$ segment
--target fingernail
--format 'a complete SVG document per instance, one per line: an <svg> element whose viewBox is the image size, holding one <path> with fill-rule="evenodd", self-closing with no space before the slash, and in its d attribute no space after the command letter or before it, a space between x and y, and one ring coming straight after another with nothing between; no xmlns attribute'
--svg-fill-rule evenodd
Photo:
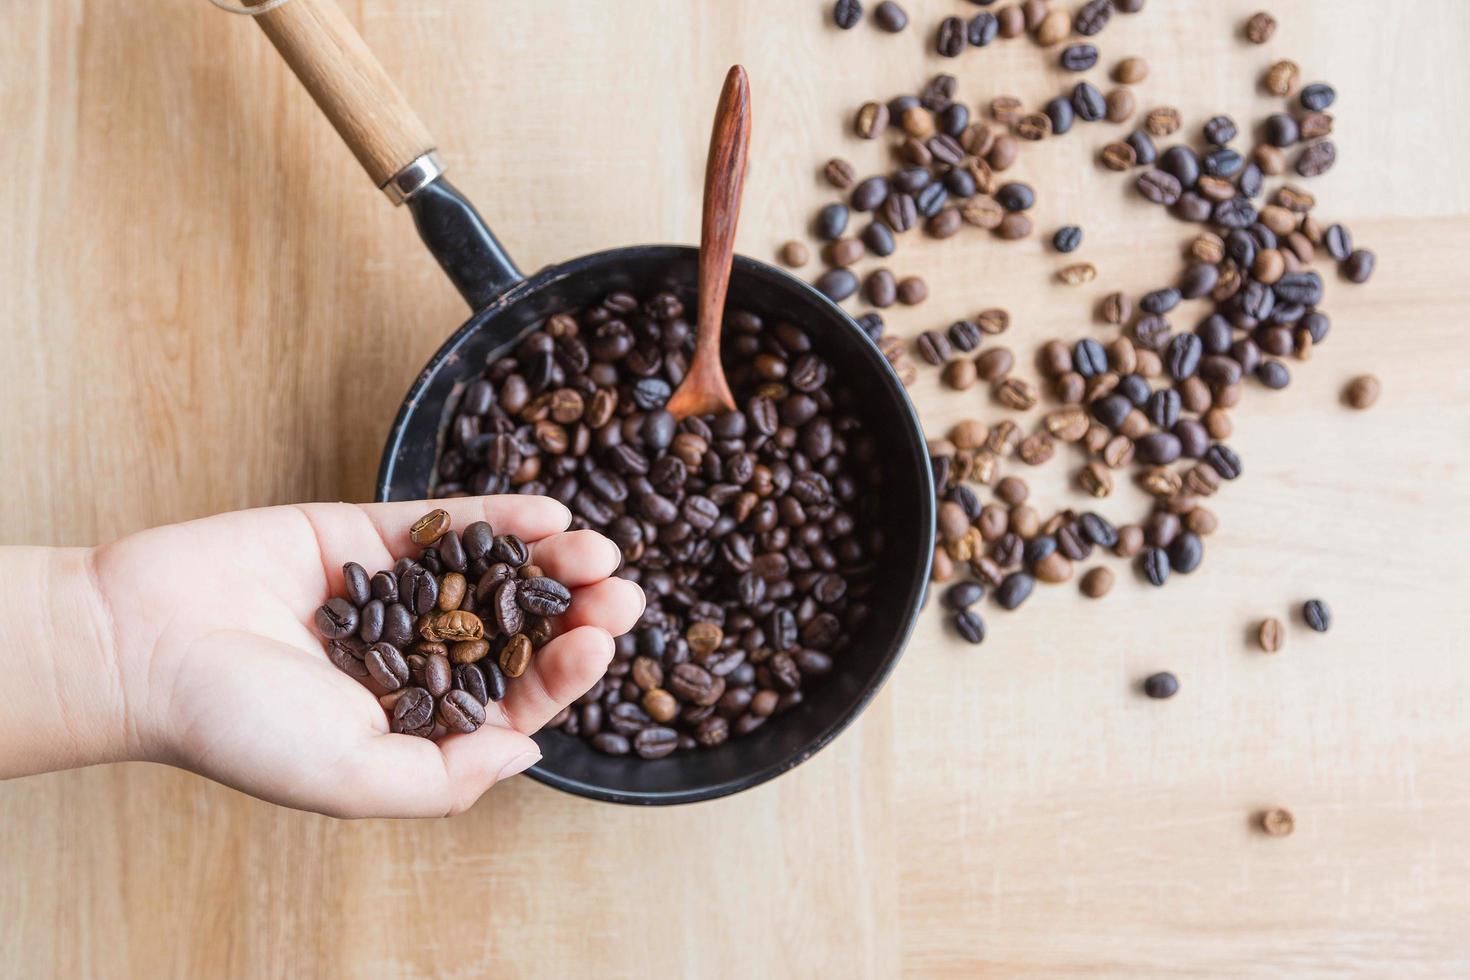
<svg viewBox="0 0 1470 980"><path fill-rule="evenodd" d="M506 765L499 773L497 777L497 782L504 780L521 773L538 762L542 757L541 752L532 750L522 753Z"/></svg>

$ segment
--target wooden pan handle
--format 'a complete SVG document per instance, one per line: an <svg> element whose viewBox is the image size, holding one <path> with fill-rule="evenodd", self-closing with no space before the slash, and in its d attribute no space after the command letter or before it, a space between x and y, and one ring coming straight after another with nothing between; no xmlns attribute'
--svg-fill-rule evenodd
<svg viewBox="0 0 1470 980"><path fill-rule="evenodd" d="M254 18L337 131L377 187L385 188L393 177L436 148L431 135L334 0L288 0L283 4ZM246 0L247 5L255 5L265 0Z"/></svg>

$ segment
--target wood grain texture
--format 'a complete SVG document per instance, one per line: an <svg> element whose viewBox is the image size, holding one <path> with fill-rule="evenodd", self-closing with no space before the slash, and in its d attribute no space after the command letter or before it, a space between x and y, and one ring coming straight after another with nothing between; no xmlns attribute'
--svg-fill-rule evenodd
<svg viewBox="0 0 1470 980"><path fill-rule="evenodd" d="M1465 528L1470 525L1470 136L1457 124L1470 83L1470 6L1460 1L1278 0L1276 40L1256 49L1236 36L1257 0L1152 0L1099 37L1105 66L1128 54L1152 63L1139 104L1176 103L1193 128L1217 110L1250 120L1270 106L1252 82L1278 56L1337 86L1339 165L1312 188L1381 260L1371 287L1330 284L1331 337L1279 395L1252 391L1236 417L1247 475L1214 502L1222 521L1200 573L1152 593L1125 574L1106 602L1084 604L1069 587L1043 590L1020 615L993 614L986 646L962 648L928 615L894 677L858 725L796 772L733 799L654 813L587 804L518 779L454 821L345 823L284 811L159 766L107 767L0 784L0 976L1119 976L1466 976L1470 964L1470 670ZM0 470L12 476L0 514L0 542L78 544L216 511L299 499L366 499L392 412L415 372L464 312L402 213L386 207L256 27L195 0L135 4L11 3L0 43L0 296L6 370L0 383ZM829 28L826 1L354 0L345 11L435 133L455 182L475 199L525 269L618 243L696 240L710 97L730 63L747 65L758 111L739 249L766 258L828 199L817 173L835 151L869 172L886 164L880 147L848 136L856 104L918 87L936 70L954 70L971 105L1008 92L1033 103L1070 82L1027 42L1001 43L948 64L932 55L932 24L966 4L907 0L914 27L901 36ZM904 245L891 267L928 276L932 299L888 318L902 336L999 304L1014 312L1013 349L1093 331L1090 307L1110 288L1151 289L1172 273L1188 229L1144 207L1092 158L1120 130L1100 123L1030 148L1014 172L1039 187L1038 229L1081 223L1099 280L1078 290L1058 285L1042 238L1010 246L981 235ZM1252 653L1247 628L1313 594L1332 603L1338 623L1320 638L1295 623L1277 657ZM981 394L944 392L927 371L912 391L932 432L992 408ZM1371 367L1386 387L1373 412L1350 414L1336 400L1346 379ZM1296 813L1297 834L1277 841L1252 832L1250 813L1279 803ZM1136 679L1160 667L1179 673L1184 690L1167 704L1137 697ZM1032 478L1043 501L1074 501L1060 465ZM1120 495L1107 512L1126 518L1138 501Z"/></svg>

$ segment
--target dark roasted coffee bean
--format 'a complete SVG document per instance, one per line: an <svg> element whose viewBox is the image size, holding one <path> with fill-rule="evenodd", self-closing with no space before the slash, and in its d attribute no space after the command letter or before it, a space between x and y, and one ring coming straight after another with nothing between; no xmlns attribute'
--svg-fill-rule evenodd
<svg viewBox="0 0 1470 980"><path fill-rule="evenodd" d="M1142 462L1151 465L1164 465L1176 461L1181 453L1181 444L1177 436L1166 432L1152 432L1134 441L1136 458Z"/></svg>
<svg viewBox="0 0 1470 980"><path fill-rule="evenodd" d="M314 616L314 625L319 635L325 639L341 639L352 636L358 631L360 620L359 610L345 598L333 597L318 609Z"/></svg>
<svg viewBox="0 0 1470 980"><path fill-rule="evenodd" d="M852 207L856 210L863 212L873 211L882 205L890 193L890 184L886 178L879 176L874 176L866 179L859 183L853 191L850 200Z"/></svg>
<svg viewBox="0 0 1470 980"><path fill-rule="evenodd" d="M1022 572L1014 572L1006 576L996 591L995 596L997 603L1007 610L1013 610L1017 608L1028 599L1034 587L1034 578L1029 574Z"/></svg>
<svg viewBox="0 0 1470 980"><path fill-rule="evenodd" d="M1139 300L1139 307L1147 313L1156 314L1164 314L1169 312L1177 306L1181 298L1181 292L1177 289L1171 287L1152 291L1146 294Z"/></svg>
<svg viewBox="0 0 1470 980"><path fill-rule="evenodd" d="M1348 257L1342 266L1343 275L1352 282L1360 284L1365 282L1372 276L1376 263L1376 254L1369 249L1356 249Z"/></svg>
<svg viewBox="0 0 1470 980"><path fill-rule="evenodd" d="M1320 633L1328 631L1331 625L1331 613L1329 608L1321 599L1312 599L1303 604L1302 611L1304 620L1311 629Z"/></svg>
<svg viewBox="0 0 1470 980"><path fill-rule="evenodd" d="M364 678L368 676L368 670L363 661L365 651L355 639L350 638L330 639L327 645L328 659L341 670L357 678Z"/></svg>
<svg viewBox="0 0 1470 980"><path fill-rule="evenodd" d="M891 231L884 225L874 221L866 227L862 234L862 240L868 251L875 256L884 257L892 254L895 248L895 242Z"/></svg>
<svg viewBox="0 0 1470 980"><path fill-rule="evenodd" d="M1303 108L1313 112L1319 112L1331 107L1335 100L1335 90L1329 85L1322 83L1314 83L1304 87L1299 96L1299 102Z"/></svg>
<svg viewBox="0 0 1470 980"><path fill-rule="evenodd" d="M1073 29L1079 34L1085 36L1093 36L1100 33L1107 25L1113 13L1115 0L1089 0L1077 10L1073 19Z"/></svg>
<svg viewBox="0 0 1470 980"><path fill-rule="evenodd" d="M1099 342L1091 338L1087 338L1078 342L1074 347L1072 357L1074 369L1085 378L1091 378L1108 371L1108 361L1106 352Z"/></svg>
<svg viewBox="0 0 1470 980"><path fill-rule="evenodd" d="M391 715L391 731L398 733L410 733L417 734L432 726L434 710L434 698L428 691L420 687L411 687L404 690L394 703Z"/></svg>
<svg viewBox="0 0 1470 980"><path fill-rule="evenodd" d="M1146 413L1150 421L1155 425L1165 429L1172 427L1179 418L1181 406L1179 393L1175 389L1166 388L1152 392L1146 405Z"/></svg>
<svg viewBox="0 0 1470 980"><path fill-rule="evenodd" d="M384 642L378 642L369 647L364 655L364 664L370 677L386 691L391 692L405 685L409 679L409 671L407 663L398 649L392 645Z"/></svg>
<svg viewBox="0 0 1470 980"><path fill-rule="evenodd" d="M366 571L362 566L354 562L349 562L343 565L343 571L347 598L353 604L360 607L366 603L371 597L371 587L370 580Z"/></svg>
<svg viewBox="0 0 1470 980"><path fill-rule="evenodd" d="M469 692L462 690L452 690L440 700L437 715L439 721L452 732L467 733L475 731L484 723L486 715L484 706Z"/></svg>
<svg viewBox="0 0 1470 980"><path fill-rule="evenodd" d="M1242 464L1235 452L1225 445L1217 443L1209 448L1204 455L1204 461L1222 478L1226 480L1233 480L1240 476L1242 471Z"/></svg>
<svg viewBox="0 0 1470 980"><path fill-rule="evenodd" d="M1077 118L1087 122L1094 122L1102 119L1106 116L1107 104L1101 92L1089 82L1080 82L1071 91L1071 103Z"/></svg>
<svg viewBox="0 0 1470 980"><path fill-rule="evenodd" d="M538 576L523 580L515 588L514 593L516 600L523 609L535 614L548 617L558 616L565 612L569 606L571 598L570 591L559 582L545 576ZM697 498L708 502L707 498Z"/></svg>
<svg viewBox="0 0 1470 980"><path fill-rule="evenodd" d="M1183 190L1195 187L1201 172L1201 164L1198 155L1187 146L1177 145L1171 147L1162 154L1159 160L1159 168L1175 177Z"/></svg>
<svg viewBox="0 0 1470 980"><path fill-rule="evenodd" d="M947 199L947 191L943 184L937 183L926 187L913 199L918 217L928 219L940 214Z"/></svg>
<svg viewBox="0 0 1470 980"><path fill-rule="evenodd" d="M999 23L994 15L986 11L976 15L968 22L966 34L969 45L977 47L985 47L995 40L999 31Z"/></svg>
<svg viewBox="0 0 1470 980"><path fill-rule="evenodd" d="M1167 580L1171 569L1168 555L1162 547L1152 547L1143 552L1141 559L1141 567L1145 576L1149 583L1155 586L1163 586Z"/></svg>
<svg viewBox="0 0 1470 980"><path fill-rule="evenodd" d="M489 557L494 561L505 563L517 569L525 564L529 557L529 550L523 541L517 536L510 534L503 534L494 537Z"/></svg>
<svg viewBox="0 0 1470 980"><path fill-rule="evenodd" d="M1255 370L1256 377L1267 387L1273 389L1282 389L1288 386L1290 382L1290 373L1284 364L1275 360L1263 360Z"/></svg>
<svg viewBox="0 0 1470 980"><path fill-rule="evenodd" d="M852 296L858 290L858 279L851 271L845 268L834 268L828 270L821 275L814 284L819 291L835 302L840 302Z"/></svg>
<svg viewBox="0 0 1470 980"><path fill-rule="evenodd" d="M953 584L946 589L941 600L945 607L957 611L967 609L983 598L984 594L984 588L980 583L969 580L964 580Z"/></svg>
<svg viewBox="0 0 1470 980"><path fill-rule="evenodd" d="M1326 229L1323 235L1323 242L1329 255L1335 260L1340 262L1346 260L1353 251L1353 245L1351 233L1346 227L1340 224L1333 224Z"/></svg>
<svg viewBox="0 0 1470 980"><path fill-rule="evenodd" d="M1194 375L1197 370L1202 353L1202 345L1198 337L1192 334L1177 334L1169 341L1165 354L1165 364L1170 376L1176 381L1181 381Z"/></svg>
<svg viewBox="0 0 1470 980"><path fill-rule="evenodd" d="M1300 138L1300 129L1298 123L1292 116L1282 113L1278 113L1270 116L1266 119L1264 129L1264 137L1267 144L1280 148L1286 148L1295 144Z"/></svg>
<svg viewBox="0 0 1470 980"><path fill-rule="evenodd" d="M1139 177L1137 183L1140 193L1152 203L1170 206L1178 202L1182 193L1182 187L1179 180L1171 174L1162 170L1150 170Z"/></svg>
<svg viewBox="0 0 1470 980"><path fill-rule="evenodd" d="M832 203L822 208L817 217L814 230L817 237L822 240L830 242L835 241L841 237L847 228L849 217L849 210L845 205L838 203Z"/></svg>
<svg viewBox="0 0 1470 980"><path fill-rule="evenodd" d="M669 755L678 747L679 740L677 731L671 728L654 726L642 729L633 738L633 750L641 757L647 760L661 759Z"/></svg>
<svg viewBox="0 0 1470 980"><path fill-rule="evenodd" d="M901 32L908 24L908 15L900 5L892 0L884 0L874 9L873 16L875 23L884 30L891 33Z"/></svg>
<svg viewBox="0 0 1470 980"><path fill-rule="evenodd" d="M1244 158L1236 151L1228 147L1218 147L1205 154L1202 160L1202 168L1205 174L1217 177L1231 177L1239 173L1244 165Z"/></svg>
<svg viewBox="0 0 1470 980"><path fill-rule="evenodd" d="M1180 686L1177 678L1172 673L1162 672L1151 675L1144 680L1143 689L1146 695L1152 699L1167 699L1177 694Z"/></svg>
<svg viewBox="0 0 1470 980"><path fill-rule="evenodd" d="M1237 134L1237 128L1234 122L1230 117L1223 115L1217 115L1208 120L1203 129L1204 136L1207 142L1219 146L1223 146L1234 140Z"/></svg>
<svg viewBox="0 0 1470 980"><path fill-rule="evenodd" d="M1017 182L1011 182L1000 187L995 194L995 198L1007 211L1016 212L1025 211L1032 207L1035 201L1035 193L1029 185Z"/></svg>
<svg viewBox="0 0 1470 980"><path fill-rule="evenodd" d="M1111 548L1115 547L1118 541L1118 533L1114 526L1100 515L1093 512L1083 513L1078 523L1086 536L1096 547Z"/></svg>
<svg viewBox="0 0 1470 980"><path fill-rule="evenodd" d="M1063 49L1059 58L1060 65L1064 70L1078 72L1087 71L1095 66L1099 56L1097 48L1091 44L1080 43L1071 45Z"/></svg>
<svg viewBox="0 0 1470 980"><path fill-rule="evenodd" d="M1155 144L1149 134L1141 130L1135 130L1126 138L1125 142L1134 152L1134 162L1140 166L1149 166L1156 163L1158 156Z"/></svg>
<svg viewBox="0 0 1470 980"><path fill-rule="evenodd" d="M939 24L936 40L936 50L941 56L950 58L957 57L965 49L967 42L965 22L959 17L951 16L943 19Z"/></svg>
<svg viewBox="0 0 1470 980"><path fill-rule="evenodd" d="M946 334L954 349L963 352L970 352L980 345L983 335L979 327L974 321L966 320L960 320L951 325Z"/></svg>
<svg viewBox="0 0 1470 980"><path fill-rule="evenodd" d="M1188 575L1200 566L1203 558L1203 541L1195 534L1186 530L1178 534L1170 544L1167 550L1171 570Z"/></svg>
<svg viewBox="0 0 1470 980"><path fill-rule="evenodd" d="M861 19L863 11L862 4L857 0L836 0L833 11L834 22L840 28L845 30L853 28Z"/></svg>
<svg viewBox="0 0 1470 980"><path fill-rule="evenodd" d="M985 627L983 619L976 613L968 609L956 613L953 618L954 627L961 637L971 644L981 644L985 638Z"/></svg>
<svg viewBox="0 0 1470 980"><path fill-rule="evenodd" d="M1075 118L1075 112L1069 99L1064 97L1056 97L1045 104L1043 111L1048 118L1054 135L1063 135L1071 129Z"/></svg>
<svg viewBox="0 0 1470 980"><path fill-rule="evenodd" d="M1059 253L1070 253L1080 246L1083 236L1082 229L1074 225L1069 225L1059 228L1053 235L1053 246Z"/></svg>
<svg viewBox="0 0 1470 980"><path fill-rule="evenodd" d="M918 220L918 209L914 197L906 192L896 191L888 195L880 210L883 221L893 232L901 234L913 228Z"/></svg>

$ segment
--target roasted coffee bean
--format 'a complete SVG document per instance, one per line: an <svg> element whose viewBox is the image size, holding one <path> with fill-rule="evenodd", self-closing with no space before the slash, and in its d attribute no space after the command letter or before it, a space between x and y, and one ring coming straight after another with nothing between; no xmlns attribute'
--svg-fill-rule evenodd
<svg viewBox="0 0 1470 980"><path fill-rule="evenodd" d="M1342 266L1343 275L1352 282L1360 284L1365 282L1372 276L1376 263L1376 254L1366 249L1357 249L1352 252Z"/></svg>
<svg viewBox="0 0 1470 980"><path fill-rule="evenodd" d="M1304 109L1313 112L1319 112L1331 107L1335 100L1335 90L1329 85L1322 83L1314 83L1304 87L1299 96L1299 102Z"/></svg>
<svg viewBox="0 0 1470 980"><path fill-rule="evenodd" d="M439 721L452 732L469 733L474 731L484 724L486 715L484 706L469 692L462 690L452 690L440 700L437 715Z"/></svg>
<svg viewBox="0 0 1470 980"><path fill-rule="evenodd" d="M885 31L892 33L898 33L906 28L909 20L906 11L897 3L892 0L884 0L873 10L873 17L876 24Z"/></svg>
<svg viewBox="0 0 1470 980"><path fill-rule="evenodd" d="M565 586L553 579L541 575L523 580L515 587L514 596L519 605L527 611L541 616L554 617L566 612L571 600L570 592ZM693 501L702 501L705 509L694 508L701 515L700 520L706 530L713 525L714 518L706 508L712 508L717 516L718 508L705 497L692 497L684 503L687 520Z"/></svg>
<svg viewBox="0 0 1470 980"><path fill-rule="evenodd" d="M404 690L394 703L392 710L390 727L393 732L400 733L426 734L425 729L432 727L434 711L434 698L429 692L421 687L411 687Z"/></svg>
<svg viewBox="0 0 1470 980"><path fill-rule="evenodd" d="M995 596L997 603L1007 610L1014 610L1024 603L1033 590L1035 581L1032 576L1023 572L1014 572L1006 576L996 591Z"/></svg>
<svg viewBox="0 0 1470 980"><path fill-rule="evenodd" d="M364 678L368 676L368 671L364 662L365 650L358 641L351 638L330 639L327 644L328 659L341 670L357 678Z"/></svg>
<svg viewBox="0 0 1470 980"><path fill-rule="evenodd" d="M890 191L890 184L886 178L878 176L865 179L855 187L850 198L850 203L854 209L863 212L873 211L882 205L889 195Z"/></svg>
<svg viewBox="0 0 1470 980"><path fill-rule="evenodd" d="M1099 33L1107 26L1114 9L1114 0L1089 0L1077 10L1073 22L1073 29L1079 34L1085 36L1093 36Z"/></svg>
<svg viewBox="0 0 1470 980"><path fill-rule="evenodd" d="M1304 177L1314 177L1326 173L1336 163L1336 146L1331 140L1324 139L1308 146L1297 159L1295 166L1296 172Z"/></svg>
<svg viewBox="0 0 1470 980"><path fill-rule="evenodd" d="M817 217L814 230L817 237L824 241L835 241L841 237L847 228L849 217L848 207L839 203L832 203L822 208Z"/></svg>
<svg viewBox="0 0 1470 980"><path fill-rule="evenodd" d="M1243 32L1247 40L1254 44L1266 44L1274 34L1277 26L1275 18L1265 11L1254 13L1245 23Z"/></svg>
<svg viewBox="0 0 1470 980"><path fill-rule="evenodd" d="M1167 699L1177 694L1180 686L1177 678L1172 673L1162 672L1151 675L1144 680L1143 685L1144 692L1150 699Z"/></svg>
<svg viewBox="0 0 1470 980"><path fill-rule="evenodd" d="M353 605L361 607L372 597L370 580L366 571L362 566L354 562L349 562L343 565L343 571L347 598Z"/></svg>
<svg viewBox="0 0 1470 980"><path fill-rule="evenodd" d="M1378 400L1381 390L1381 383L1374 375L1362 375L1352 379L1344 390L1343 399L1346 404L1355 409L1361 410L1369 408Z"/></svg>
<svg viewBox="0 0 1470 980"><path fill-rule="evenodd" d="M319 607L314 616L314 625L319 635L325 639L342 639L354 635L358 630L360 623L360 613L349 600L339 597L333 597Z"/></svg>
<svg viewBox="0 0 1470 980"><path fill-rule="evenodd" d="M1182 574L1192 573L1199 565L1203 558L1203 543L1197 535L1188 531L1183 531L1174 538L1167 550L1170 568Z"/></svg>
<svg viewBox="0 0 1470 980"><path fill-rule="evenodd" d="M1064 70L1078 72L1090 70L1098 61L1098 49L1093 44L1072 44L1062 50L1059 60L1059 64Z"/></svg>
<svg viewBox="0 0 1470 980"><path fill-rule="evenodd" d="M1051 132L1056 135L1063 135L1070 130L1075 119L1075 112L1069 99L1064 97L1057 97L1048 101L1043 108L1043 112L1049 121Z"/></svg>
<svg viewBox="0 0 1470 980"><path fill-rule="evenodd" d="M984 597L984 588L980 583L972 581L962 581L950 586L943 594L941 600L945 607L957 611L965 610L979 601Z"/></svg>
<svg viewBox="0 0 1470 980"><path fill-rule="evenodd" d="M1169 557L1166 551L1160 547L1152 547L1144 551L1141 561L1141 568L1149 583L1157 587L1165 584L1171 571Z"/></svg>
<svg viewBox="0 0 1470 980"><path fill-rule="evenodd" d="M863 11L862 4L857 0L836 0L833 10L834 23L840 28L846 30L852 28L861 20Z"/></svg>
<svg viewBox="0 0 1470 980"><path fill-rule="evenodd" d="M1312 630L1321 633L1327 632L1331 625L1331 612L1327 605L1320 599L1311 599L1304 603L1302 607L1303 619Z"/></svg>
<svg viewBox="0 0 1470 980"><path fill-rule="evenodd" d="M852 272L845 268L834 268L826 271L813 283L819 291L835 302L840 302L850 297L858 290L858 279Z"/></svg>
<svg viewBox="0 0 1470 980"><path fill-rule="evenodd" d="M651 760L663 758L671 754L678 747L679 739L678 734L674 729L658 726L641 729L633 738L633 749L642 759Z"/></svg>
<svg viewBox="0 0 1470 980"><path fill-rule="evenodd" d="M1059 253L1070 253L1080 246L1083 236L1082 229L1074 225L1069 225L1059 228L1053 235L1053 246Z"/></svg>
<svg viewBox="0 0 1470 980"><path fill-rule="evenodd" d="M954 614L953 621L955 628L961 637L971 644L979 644L984 641L986 633L984 621L978 614L971 610L967 609Z"/></svg>
<svg viewBox="0 0 1470 980"><path fill-rule="evenodd" d="M936 50L941 56L952 58L961 54L967 45L966 24L960 17L952 16L943 19L939 24L936 40Z"/></svg>
<svg viewBox="0 0 1470 980"><path fill-rule="evenodd" d="M1012 212L1025 211L1032 207L1035 201L1035 193L1029 185L1017 182L1013 182L1000 186L995 195L995 199L1008 211Z"/></svg>
<svg viewBox="0 0 1470 980"><path fill-rule="evenodd" d="M410 537L413 543L422 547L433 545L449 528L451 523L449 513L441 509L434 509L413 523L410 529Z"/></svg>
<svg viewBox="0 0 1470 980"><path fill-rule="evenodd" d="M1070 98L1076 117L1087 122L1094 122L1103 119L1107 112L1107 104L1101 92L1089 82L1080 82L1072 90Z"/></svg>
<svg viewBox="0 0 1470 980"><path fill-rule="evenodd" d="M398 649L390 644L379 642L369 647L364 656L363 661L369 677L386 691L393 691L405 685L409 679L409 669L406 661Z"/></svg>
<svg viewBox="0 0 1470 980"><path fill-rule="evenodd" d="M1150 170L1139 177L1137 183L1140 193L1152 203L1169 206L1177 203L1182 193L1182 187L1179 180L1173 175L1162 170Z"/></svg>
<svg viewBox="0 0 1470 980"><path fill-rule="evenodd" d="M1125 143L1133 152L1134 156L1133 163L1140 166L1149 166L1154 164L1158 157L1157 150L1153 141L1149 134L1142 130L1136 130L1126 138Z"/></svg>
<svg viewBox="0 0 1470 980"><path fill-rule="evenodd" d="M1257 642L1264 653L1276 653L1283 647L1285 636L1285 629L1280 619L1270 618L1261 622L1257 634Z"/></svg>
<svg viewBox="0 0 1470 980"><path fill-rule="evenodd" d="M897 301L896 288L896 280L889 270L880 268L870 273L864 284L864 290L865 298L873 305L881 309L892 306Z"/></svg>
<svg viewBox="0 0 1470 980"><path fill-rule="evenodd" d="M999 23L996 17L988 12L980 12L967 23L966 36L969 44L976 47L983 47L989 45L999 34Z"/></svg>
<svg viewBox="0 0 1470 980"><path fill-rule="evenodd" d="M1126 121L1132 117L1135 111L1135 100L1131 90L1124 88L1118 88L1109 92L1105 99L1106 117L1109 122L1121 123Z"/></svg>

